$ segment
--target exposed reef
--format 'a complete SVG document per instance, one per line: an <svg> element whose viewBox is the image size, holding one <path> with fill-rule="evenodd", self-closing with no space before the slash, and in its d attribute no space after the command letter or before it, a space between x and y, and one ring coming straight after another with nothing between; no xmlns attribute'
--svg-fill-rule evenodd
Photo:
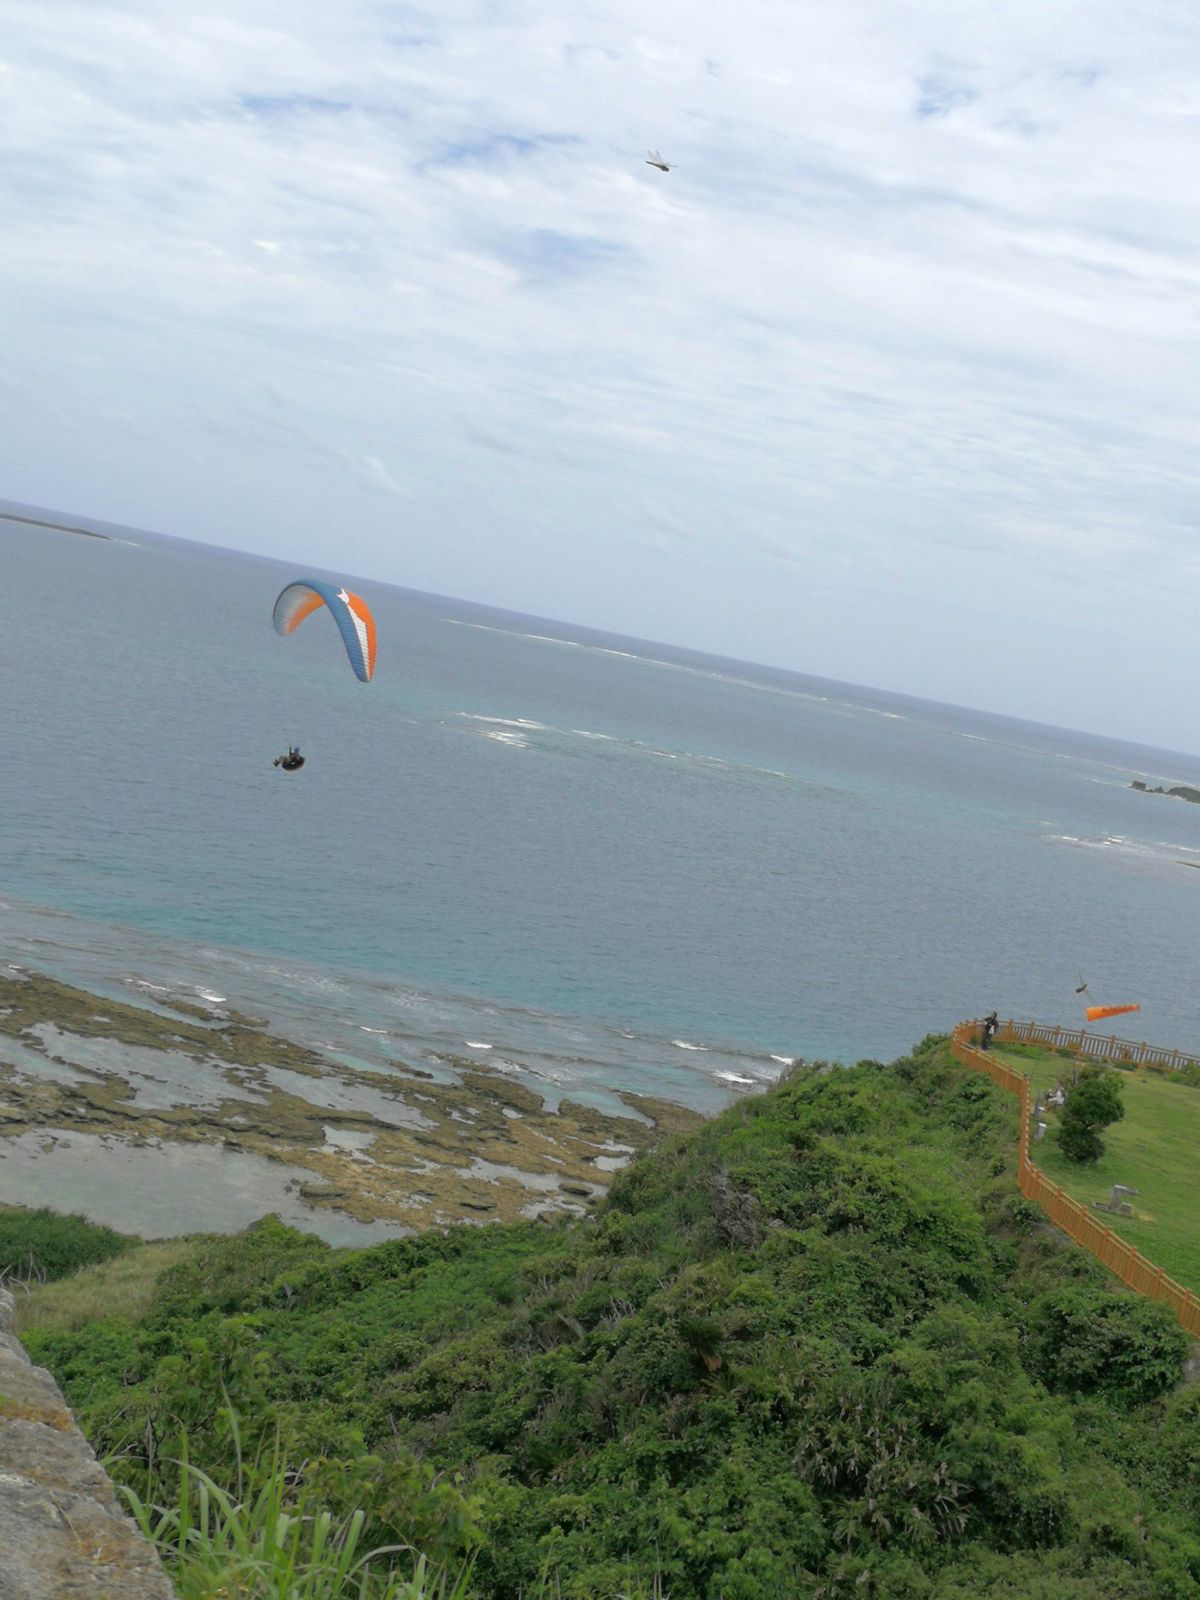
<svg viewBox="0 0 1200 1600"><path fill-rule="evenodd" d="M548 1211L582 1211L631 1155L664 1134L699 1122L697 1114L672 1103L624 1092L620 1097L633 1115L614 1115L566 1099L552 1112L531 1089L475 1062L447 1055L444 1078L393 1061L390 1070L355 1069L269 1031L260 1021L230 1009L217 1013L181 999L159 999L157 1011L96 995L40 974L13 968L0 977L0 1142L41 1134L40 1149L75 1132L119 1140L132 1149L151 1143L163 1148L205 1144L295 1167L299 1198L310 1206L338 1210L361 1222L388 1222L415 1229L467 1219L507 1221Z"/></svg>

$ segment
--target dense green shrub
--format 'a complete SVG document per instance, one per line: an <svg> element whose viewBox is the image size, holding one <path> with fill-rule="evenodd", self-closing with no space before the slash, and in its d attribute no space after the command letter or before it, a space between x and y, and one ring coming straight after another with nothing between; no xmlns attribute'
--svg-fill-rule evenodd
<svg viewBox="0 0 1200 1600"><path fill-rule="evenodd" d="M1119 1403L1139 1403L1152 1399L1176 1382L1190 1342L1165 1307L1138 1295L1113 1293L1105 1288L1071 1286L1039 1296L1031 1306L1030 1343L1033 1368L1049 1389L1080 1394L1098 1392Z"/></svg>
<svg viewBox="0 0 1200 1600"><path fill-rule="evenodd" d="M1083 1071L1069 1092L1054 1136L1067 1159L1089 1165L1100 1159L1105 1147L1099 1135L1101 1130L1124 1117L1120 1080L1110 1071L1097 1067L1089 1067Z"/></svg>
<svg viewBox="0 0 1200 1600"><path fill-rule="evenodd" d="M482 1600L516 1600L543 1592L568 1600L671 1594L673 1600L757 1600L1045 1596L1045 1600L1200 1600L1186 1528L1195 1508L1195 1457L1181 1410L1161 1421L1155 1401L1178 1375L1183 1341L1159 1309L1113 1289L1096 1263L1035 1225L1012 1187L1016 1118L1004 1092L955 1066L942 1040L928 1040L896 1067L804 1072L639 1160L619 1176L597 1216L568 1223L451 1230L359 1251L332 1251L269 1220L237 1238L213 1241L164 1277L142 1323L31 1335L31 1349L59 1374L95 1443L143 1499L170 1499L180 1437L218 1483L235 1473L234 1409L244 1449L267 1449L279 1437L304 1486L336 1515L361 1507L367 1543L407 1542L448 1564L471 1555Z"/></svg>
<svg viewBox="0 0 1200 1600"><path fill-rule="evenodd" d="M44 1208L34 1210L0 1208L0 1280L53 1281L66 1276L87 1265L109 1259L140 1241L94 1224L77 1215L61 1215Z"/></svg>

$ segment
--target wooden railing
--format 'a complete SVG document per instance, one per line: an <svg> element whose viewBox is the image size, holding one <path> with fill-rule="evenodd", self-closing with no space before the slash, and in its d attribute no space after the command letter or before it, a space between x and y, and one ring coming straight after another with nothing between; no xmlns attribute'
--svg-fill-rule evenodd
<svg viewBox="0 0 1200 1600"><path fill-rule="evenodd" d="M1066 1029L1053 1025L1009 1021L1003 1025L1002 1037L1011 1042L1042 1044L1053 1049L1067 1049L1090 1058L1129 1062L1139 1066L1171 1071L1190 1066L1200 1066L1200 1059L1176 1050L1089 1033L1081 1029Z"/></svg>
<svg viewBox="0 0 1200 1600"><path fill-rule="evenodd" d="M1097 1257L1113 1273L1135 1291L1168 1305L1184 1330L1200 1337L1200 1298L1171 1279L1095 1217L1091 1211L1043 1175L1029 1155L1033 1097L1028 1076L993 1058L975 1044L981 1024L967 1021L954 1029L950 1051L961 1064L988 1075L992 1080L1019 1097L1021 1106L1018 1165L1018 1183L1022 1194L1040 1206L1055 1224ZM1063 1034L1065 1030L1010 1023L1000 1028L999 1042L1035 1042L1056 1045L1053 1035ZM1089 1043L1108 1043L1085 1035ZM1177 1057L1178 1052L1160 1052Z"/></svg>

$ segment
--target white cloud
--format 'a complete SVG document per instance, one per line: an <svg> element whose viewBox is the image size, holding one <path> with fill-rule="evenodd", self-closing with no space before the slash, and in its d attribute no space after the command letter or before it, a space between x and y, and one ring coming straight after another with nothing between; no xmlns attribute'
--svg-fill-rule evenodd
<svg viewBox="0 0 1200 1600"><path fill-rule="evenodd" d="M992 614L1012 648L1046 661L1044 629L1058 617L1067 646L1047 703L1003 663L972 665L973 691L992 707L1195 743L1187 716L1124 699L1122 666L1092 616L1154 643L1168 681L1192 665L1200 403L1196 393L1200 20L1182 8L1149 10L1113 0L968 9L946 1L816 0L801 12L755 0L741 7L611 0L578 12L542 4L406 6L208 0L182 12L160 0L111 0L106 6L9 0L0 153L7 380L23 400L0 445L6 493L72 509L276 552L291 538L315 552L337 504L340 560L365 573L475 597L954 699L965 679L953 651L913 648L910 636L952 638L964 605ZM399 552L379 492L421 507ZM669 175L644 166L647 146L680 163ZM246 499L278 514L246 519Z"/></svg>
<svg viewBox="0 0 1200 1600"><path fill-rule="evenodd" d="M353 474L372 489L388 494L402 497L406 496L407 492L378 457L371 455L358 455L344 448L339 454Z"/></svg>

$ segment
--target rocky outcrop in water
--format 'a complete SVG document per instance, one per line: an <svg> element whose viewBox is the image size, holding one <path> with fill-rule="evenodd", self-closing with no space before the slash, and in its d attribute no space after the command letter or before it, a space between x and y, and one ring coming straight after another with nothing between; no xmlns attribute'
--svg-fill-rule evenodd
<svg viewBox="0 0 1200 1600"><path fill-rule="evenodd" d="M58 1386L47 1371L33 1366L11 1330L14 1306L12 1295L0 1288L0 1600L175 1600L155 1551L120 1507L113 1487L66 1406Z"/></svg>
<svg viewBox="0 0 1200 1600"><path fill-rule="evenodd" d="M1161 785L1152 787L1140 780L1133 780L1130 785L1131 789L1150 794L1160 794L1180 798L1191 803L1200 803L1200 789L1182 785L1167 787Z"/></svg>

